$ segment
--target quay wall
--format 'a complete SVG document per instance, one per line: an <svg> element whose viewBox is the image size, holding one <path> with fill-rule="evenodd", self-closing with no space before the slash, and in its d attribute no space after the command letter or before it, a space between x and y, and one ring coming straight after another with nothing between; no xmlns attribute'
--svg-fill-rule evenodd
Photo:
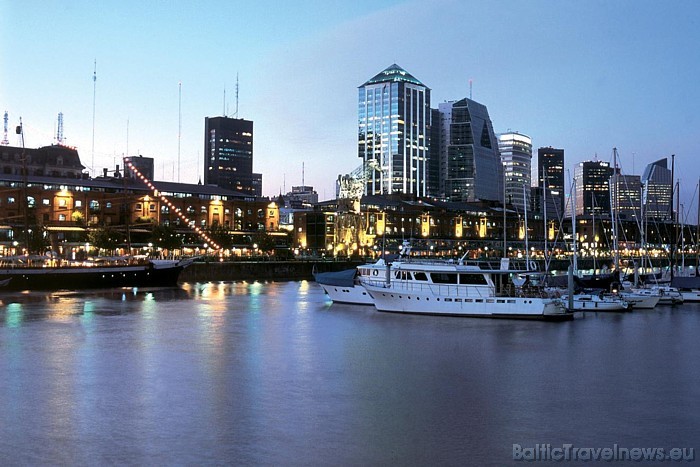
<svg viewBox="0 0 700 467"><path fill-rule="evenodd" d="M322 272L338 271L353 268L366 262L362 261L253 261L213 262L196 262L184 269L179 278L180 282L232 281L240 280L313 280L313 271Z"/></svg>
<svg viewBox="0 0 700 467"><path fill-rule="evenodd" d="M353 268L367 262L362 260L330 261L293 261L267 261L195 262L183 271L180 276L180 282L232 281L241 280L313 280L313 270L320 272L336 271ZM567 270L569 262L565 260L555 260L550 263L550 270L563 271ZM586 270L593 268L593 261L589 259L578 260L579 269ZM596 265L599 269L602 265L612 266L612 259L596 261ZM653 260L654 266L661 267L669 265L667 260ZM544 261L537 260L538 270L542 271L544 267ZM686 261L686 266L691 265Z"/></svg>

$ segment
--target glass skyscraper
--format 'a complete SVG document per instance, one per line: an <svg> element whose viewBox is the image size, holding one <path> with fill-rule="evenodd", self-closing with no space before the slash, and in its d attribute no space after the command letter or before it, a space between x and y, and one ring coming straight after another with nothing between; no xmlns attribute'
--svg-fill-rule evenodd
<svg viewBox="0 0 700 467"><path fill-rule="evenodd" d="M419 197L428 196L430 109L430 90L412 75L394 63L359 87L358 118L358 156L362 158L366 181L365 194L375 195L382 194L410 194Z"/></svg>
<svg viewBox="0 0 700 467"><path fill-rule="evenodd" d="M668 167L668 158L663 158L648 165L645 170L641 180L643 187L643 199L646 219L651 219L673 221L673 208L672 204L673 192L673 187L672 172Z"/></svg>
<svg viewBox="0 0 700 467"><path fill-rule="evenodd" d="M439 104L440 146L440 186L445 198L451 201L471 202L479 200L503 201L503 169L498 148L498 143L486 106L467 98Z"/></svg>
<svg viewBox="0 0 700 467"><path fill-rule="evenodd" d="M530 207L531 166L532 152L532 142L530 137L516 132L507 132L499 135L499 148L501 159L504 169L506 199L506 203L512 203L519 212L523 213L525 209Z"/></svg>

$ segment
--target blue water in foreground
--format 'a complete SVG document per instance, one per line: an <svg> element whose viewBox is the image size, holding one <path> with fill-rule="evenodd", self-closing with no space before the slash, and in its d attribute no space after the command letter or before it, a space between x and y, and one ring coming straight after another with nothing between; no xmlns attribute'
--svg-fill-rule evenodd
<svg viewBox="0 0 700 467"><path fill-rule="evenodd" d="M367 307L331 304L316 283L306 282L185 284L178 289L71 293L0 294L0 465L241 465L512 465L513 444L534 448L536 443L594 448L621 447L700 447L700 304L624 313L587 313L570 322L560 323L386 314Z"/></svg>

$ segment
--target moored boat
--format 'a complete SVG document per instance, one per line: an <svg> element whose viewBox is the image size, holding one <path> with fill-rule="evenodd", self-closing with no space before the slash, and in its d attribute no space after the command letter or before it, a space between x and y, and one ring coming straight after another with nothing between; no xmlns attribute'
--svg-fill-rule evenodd
<svg viewBox="0 0 700 467"><path fill-rule="evenodd" d="M600 293L599 294L581 293L573 295L573 307L570 311L628 311L632 308L626 300L618 296ZM561 300L568 309L569 301L568 295L562 295Z"/></svg>
<svg viewBox="0 0 700 467"><path fill-rule="evenodd" d="M192 258L180 260L159 260L131 257L110 258L92 262L58 264L39 258L15 257L17 258L4 258L0 263L0 281L9 281L1 290L6 291L37 290L73 290L124 287L169 287L176 286L180 273L193 262Z"/></svg>
<svg viewBox="0 0 700 467"><path fill-rule="evenodd" d="M426 263L412 262L395 264L385 277L361 277L360 282L374 299L374 304L379 311L405 313L476 317L507 318L522 318L552 320L571 320L574 315L566 310L559 299L547 297L523 287L524 279L518 285L507 282L507 276L519 273L512 270L495 270L483 269L476 265L467 265L455 263Z"/></svg>

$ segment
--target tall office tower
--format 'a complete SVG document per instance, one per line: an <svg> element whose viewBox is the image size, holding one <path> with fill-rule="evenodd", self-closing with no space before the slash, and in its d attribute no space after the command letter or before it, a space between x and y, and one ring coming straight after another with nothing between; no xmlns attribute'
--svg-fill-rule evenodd
<svg viewBox="0 0 700 467"><path fill-rule="evenodd" d="M438 109L430 109L431 119L429 134L430 136L429 148L428 169L428 196L442 199L444 191L444 186L441 187L440 166L440 148L441 136L440 113Z"/></svg>
<svg viewBox="0 0 700 467"><path fill-rule="evenodd" d="M253 121L223 117L205 117L204 183L241 192L254 196L262 196L262 175L253 173Z"/></svg>
<svg viewBox="0 0 700 467"><path fill-rule="evenodd" d="M615 212L618 219L623 220L633 220L637 221L641 219L640 217L642 188L641 180L639 175L624 175L618 174L617 176L613 176L610 184L612 207Z"/></svg>
<svg viewBox="0 0 700 467"><path fill-rule="evenodd" d="M359 87L358 146L358 156L362 158L367 178L365 194L410 194L420 197L428 195L429 124L430 120L430 90L417 79L394 63Z"/></svg>
<svg viewBox="0 0 700 467"><path fill-rule="evenodd" d="M579 163L575 168L576 192L576 216L584 215L610 216L611 209L610 196L610 179L614 172L614 170L609 163L600 161L587 161Z"/></svg>
<svg viewBox="0 0 700 467"><path fill-rule="evenodd" d="M557 206L558 212L558 216L564 216L565 192L564 159L564 149L557 149L550 147L540 147L538 150L538 185L541 189L545 184L545 173L546 175L546 183L547 197L558 197L559 203Z"/></svg>
<svg viewBox="0 0 700 467"><path fill-rule="evenodd" d="M645 218L650 219L673 221L673 205L673 187L672 172L668 167L668 159L664 158L650 164L646 167L641 180L643 187L643 198Z"/></svg>
<svg viewBox="0 0 700 467"><path fill-rule="evenodd" d="M469 202L479 200L503 201L503 168L498 149L498 141L494 133L491 121L486 106L469 99L465 98L458 101L447 102L439 104L441 141L440 146L441 184L445 198L451 201L464 201Z"/></svg>
<svg viewBox="0 0 700 467"><path fill-rule="evenodd" d="M521 213L530 208L531 165L532 153L532 142L529 136L515 132L502 133L498 137L499 151L504 170L506 203L511 204Z"/></svg>

